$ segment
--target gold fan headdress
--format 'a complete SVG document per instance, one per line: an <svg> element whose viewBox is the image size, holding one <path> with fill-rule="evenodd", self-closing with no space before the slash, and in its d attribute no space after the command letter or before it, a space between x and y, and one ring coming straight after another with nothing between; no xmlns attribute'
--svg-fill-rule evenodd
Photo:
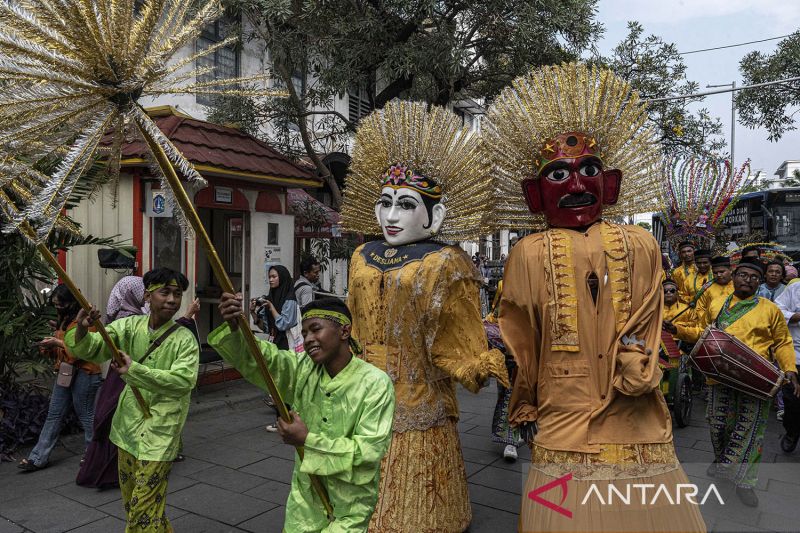
<svg viewBox="0 0 800 533"><path fill-rule="evenodd" d="M381 229L374 215L374 206L385 183L401 181L407 176L408 186L425 191L429 185L424 179L433 180L441 190L442 201L449 211L438 236L445 240L471 240L489 232L487 215L491 192L488 168L481 155L478 137L462 126L457 116L444 108L432 107L429 111L426 104L415 102L393 101L363 119L356 134L353 155L346 181L342 211L343 227L348 231L369 234L381 234ZM428 195L434 197L439 193L431 190ZM393 172L398 174L397 179L392 176Z"/></svg>
<svg viewBox="0 0 800 533"><path fill-rule="evenodd" d="M647 118L646 107L629 83L616 76L612 71L577 63L542 67L516 79L501 93L487 113L482 125L484 154L491 162L497 185L493 201L498 227L514 229L537 229L545 226L543 216L531 214L524 200L520 185L523 179L536 177L542 163L550 159L554 143L560 135L570 132L580 132L597 144L596 151L606 167L620 169L623 175L622 188L618 203L603 210L606 216L615 216L655 210L658 205L657 197L659 189L657 167L660 160L660 152L653 129L645 125Z"/></svg>

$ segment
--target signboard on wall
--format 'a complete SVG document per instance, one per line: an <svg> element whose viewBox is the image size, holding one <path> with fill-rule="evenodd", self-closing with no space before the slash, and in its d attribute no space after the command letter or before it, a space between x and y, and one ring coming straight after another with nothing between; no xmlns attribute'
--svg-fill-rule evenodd
<svg viewBox="0 0 800 533"><path fill-rule="evenodd" d="M166 192L162 189L155 190L151 188L151 183L146 183L146 196L147 200L145 208L145 214L149 217L173 217L172 207L167 199Z"/></svg>
<svg viewBox="0 0 800 533"><path fill-rule="evenodd" d="M737 205L728 212L724 218L723 223L727 228L727 233L735 237L746 235L749 231L749 205L743 202Z"/></svg>
<svg viewBox="0 0 800 533"><path fill-rule="evenodd" d="M264 267L263 269L265 286L269 287L269 270L272 265L281 264L281 247L277 245L266 245L264 248Z"/></svg>
<svg viewBox="0 0 800 533"><path fill-rule="evenodd" d="M214 186L214 199L215 203L229 204L233 204L233 189L229 187L224 187Z"/></svg>

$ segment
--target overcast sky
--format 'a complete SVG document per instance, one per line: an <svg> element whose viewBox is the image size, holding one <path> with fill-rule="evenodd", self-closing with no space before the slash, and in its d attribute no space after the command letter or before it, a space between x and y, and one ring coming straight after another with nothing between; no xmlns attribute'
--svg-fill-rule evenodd
<svg viewBox="0 0 800 533"><path fill-rule="evenodd" d="M680 52L714 47L784 35L800 29L800 1L796 0L668 0L654 1L632 0L599 0L598 20L605 25L606 32L599 44L600 51L605 55L627 35L627 21L636 20L642 24L646 35L654 34L676 44ZM800 159L800 131L787 132L778 142L770 142L764 129L751 130L737 123L736 132L735 158L738 165L750 157L752 170L763 169L770 177L784 160ZM741 58L750 51L772 52L779 40L756 44L684 56L689 80L697 81L703 91L707 84L721 84L735 81L741 86L741 77L738 66ZM697 107L705 107L723 122L725 140L730 141L731 103L730 93L707 96Z"/></svg>

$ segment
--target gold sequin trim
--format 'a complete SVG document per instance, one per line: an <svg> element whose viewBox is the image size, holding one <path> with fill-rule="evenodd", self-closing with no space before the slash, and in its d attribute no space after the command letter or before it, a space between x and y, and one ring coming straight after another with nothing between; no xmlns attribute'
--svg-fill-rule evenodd
<svg viewBox="0 0 800 533"><path fill-rule="evenodd" d="M578 334L577 291L574 281L575 277L571 237L568 232L556 229L546 231L548 258L545 268L546 283L549 297L548 308L550 318L551 338L551 349L555 351L566 351L577 352L579 348Z"/></svg>
<svg viewBox="0 0 800 533"><path fill-rule="evenodd" d="M603 222L601 226L601 232L606 258L609 281L612 297L612 303L615 313L616 331L620 332L630 317L631 309L631 269L629 244L625 233L619 225Z"/></svg>
<svg viewBox="0 0 800 533"><path fill-rule="evenodd" d="M583 480L612 480L648 477L659 475L675 470L680 466L672 442L666 443L630 444L603 444L600 453L551 450L532 444L532 452L531 467L552 477L559 477L571 473L573 478Z"/></svg>

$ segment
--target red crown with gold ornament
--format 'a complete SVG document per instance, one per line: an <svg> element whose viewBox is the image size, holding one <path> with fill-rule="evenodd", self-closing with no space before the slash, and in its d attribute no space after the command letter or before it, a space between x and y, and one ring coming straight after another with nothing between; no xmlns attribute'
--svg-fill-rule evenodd
<svg viewBox="0 0 800 533"><path fill-rule="evenodd" d="M547 165L557 160L577 158L590 155L600 158L598 144L593 136L580 132L567 132L545 142L539 153L535 163L538 168L538 174Z"/></svg>

